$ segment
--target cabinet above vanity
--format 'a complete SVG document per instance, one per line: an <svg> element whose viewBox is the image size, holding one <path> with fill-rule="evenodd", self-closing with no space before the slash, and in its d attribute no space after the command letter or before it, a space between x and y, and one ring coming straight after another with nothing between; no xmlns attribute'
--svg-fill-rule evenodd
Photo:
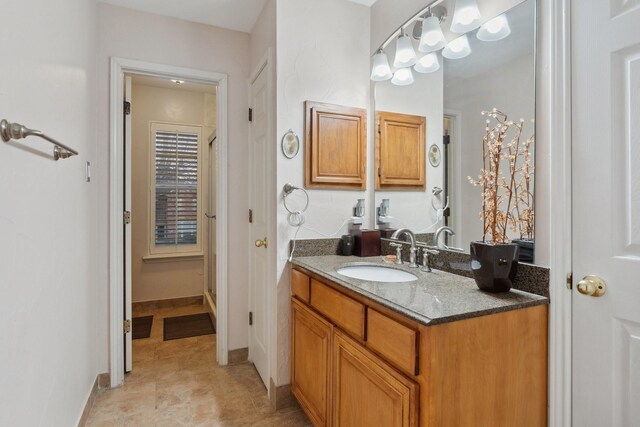
<svg viewBox="0 0 640 427"><path fill-rule="evenodd" d="M416 281L393 283L366 281L346 277L335 272L343 265L355 265L354 261L383 265L380 260L334 256L296 258L291 273L291 381L292 391L315 426L421 426L546 425L547 381L547 298L515 290L505 294L489 294L479 291L471 279L439 271L424 273L404 267L397 267L416 276Z"/></svg>

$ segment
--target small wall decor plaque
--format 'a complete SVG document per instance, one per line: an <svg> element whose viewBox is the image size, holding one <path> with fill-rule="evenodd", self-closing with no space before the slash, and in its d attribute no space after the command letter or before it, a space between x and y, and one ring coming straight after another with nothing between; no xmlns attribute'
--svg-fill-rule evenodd
<svg viewBox="0 0 640 427"><path fill-rule="evenodd" d="M437 167L440 165L441 161L441 153L440 149L436 144L432 144L429 148L428 155L429 161L432 167Z"/></svg>
<svg viewBox="0 0 640 427"><path fill-rule="evenodd" d="M300 145L299 136L291 129L286 132L282 138L281 142L281 146L283 154L289 159L294 158L298 153Z"/></svg>

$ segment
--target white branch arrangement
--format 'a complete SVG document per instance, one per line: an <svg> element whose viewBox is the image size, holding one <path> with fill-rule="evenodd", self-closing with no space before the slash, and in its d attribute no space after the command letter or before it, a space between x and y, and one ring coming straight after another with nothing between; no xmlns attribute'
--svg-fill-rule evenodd
<svg viewBox="0 0 640 427"><path fill-rule="evenodd" d="M533 136L521 143L521 137L524 124L524 118L517 122L509 121L506 114L495 108L490 111L482 111L482 115L488 116L483 141L483 166L477 180L467 177L472 185L482 187L482 209L480 216L483 222L483 242L493 244L509 243L508 230L519 233L521 239L534 239L534 210L533 183L534 167L531 153L535 140ZM505 163L509 165L506 176L501 168ZM507 135L511 129L513 136L510 140ZM491 126L492 119L496 122Z"/></svg>

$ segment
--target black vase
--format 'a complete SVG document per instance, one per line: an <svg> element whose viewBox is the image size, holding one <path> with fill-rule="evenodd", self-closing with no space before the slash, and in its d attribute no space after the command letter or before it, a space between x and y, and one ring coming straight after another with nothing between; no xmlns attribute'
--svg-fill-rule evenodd
<svg viewBox="0 0 640 427"><path fill-rule="evenodd" d="M519 249L518 245L512 243L493 245L482 242L471 242L470 246L471 260L471 265L474 278L479 288L484 291L493 292L508 292L512 286L512 282L516 275L519 255Z"/></svg>

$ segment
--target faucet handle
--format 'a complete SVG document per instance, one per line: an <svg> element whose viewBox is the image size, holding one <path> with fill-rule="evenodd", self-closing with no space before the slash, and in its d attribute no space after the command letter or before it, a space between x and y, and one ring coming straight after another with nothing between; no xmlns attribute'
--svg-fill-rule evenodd
<svg viewBox="0 0 640 427"><path fill-rule="evenodd" d="M430 272L432 271L430 263L431 256L434 255L438 255L439 251L425 247L423 247L423 253L422 266L421 271L426 272Z"/></svg>
<svg viewBox="0 0 640 427"><path fill-rule="evenodd" d="M401 265L402 263L403 265L402 256L402 246L404 246L400 243L390 243L390 246L395 248L396 250L396 259L395 264Z"/></svg>

